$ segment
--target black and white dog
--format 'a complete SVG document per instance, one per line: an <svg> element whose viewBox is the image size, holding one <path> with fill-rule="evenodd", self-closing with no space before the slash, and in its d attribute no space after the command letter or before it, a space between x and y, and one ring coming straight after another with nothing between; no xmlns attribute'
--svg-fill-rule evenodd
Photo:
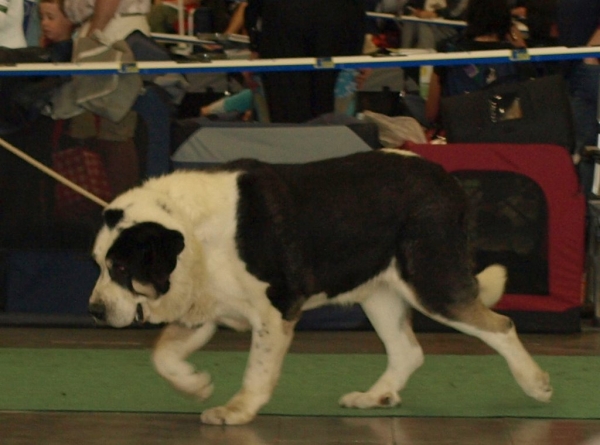
<svg viewBox="0 0 600 445"><path fill-rule="evenodd" d="M385 372L367 391L347 393L339 400L342 406L357 408L397 406L400 392L413 372L423 363L423 353L411 328L409 313L413 307L435 320L483 340L505 358L514 377L525 393L540 401L549 401L552 393L548 375L541 370L521 344L511 320L488 309L502 296L506 277L504 268L496 264L473 276L466 229L467 199L459 184L438 165L398 150L381 150L299 165L273 165L252 160L235 161L209 171L180 171L152 180L117 197L104 212L104 224L96 239L93 255L102 270L90 300L89 310L97 320L119 328L137 322L168 323L157 343L152 358L157 371L176 388L204 400L213 390L209 374L194 369L185 359L208 342L219 325L252 331L251 350L241 389L226 405L203 411L201 421L212 424L242 424L250 421L269 400L279 377L282 363L302 311L328 304L360 304L386 347L388 362Z"/></svg>

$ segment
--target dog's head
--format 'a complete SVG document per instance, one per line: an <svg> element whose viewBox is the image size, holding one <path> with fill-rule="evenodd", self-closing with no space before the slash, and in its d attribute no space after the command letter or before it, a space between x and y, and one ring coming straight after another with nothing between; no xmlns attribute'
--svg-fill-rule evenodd
<svg viewBox="0 0 600 445"><path fill-rule="evenodd" d="M116 327L121 327L145 320L143 306L147 303L161 298L172 289L171 276L178 263L178 257L185 248L183 229L174 215L175 211L162 196L140 189L135 189L119 197L108 206L103 213L104 223L97 236L93 251L93 257L100 267L100 275L91 296L89 303L89 311L97 321Z"/></svg>

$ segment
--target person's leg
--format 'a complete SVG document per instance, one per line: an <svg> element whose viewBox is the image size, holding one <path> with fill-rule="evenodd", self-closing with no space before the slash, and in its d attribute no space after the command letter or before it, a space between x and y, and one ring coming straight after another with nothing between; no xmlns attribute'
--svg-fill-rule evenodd
<svg viewBox="0 0 600 445"><path fill-rule="evenodd" d="M317 0L311 0L311 7L317 15L311 24L311 31L313 49L317 57L353 55L360 55L363 48L367 19L363 1L357 0L331 0L327 3Z"/></svg>
<svg viewBox="0 0 600 445"><path fill-rule="evenodd" d="M264 89L269 111L270 121L274 123L300 123L305 122L313 117L311 110L311 72L270 72L262 74Z"/></svg>
<svg viewBox="0 0 600 445"><path fill-rule="evenodd" d="M432 32L434 40L434 45L432 48L436 50L438 43L453 36L457 34L456 28L448 26L433 26L429 25L432 27Z"/></svg>
<svg viewBox="0 0 600 445"><path fill-rule="evenodd" d="M325 57L360 54L364 40L364 32L366 24L365 9L362 0L331 0L327 2L320 0L297 0L293 2L270 1L265 0L263 10L263 29L259 51L261 58L298 57ZM265 93L269 107L271 122L304 122L321 114L333 111L334 107L333 91L337 76L337 71L324 70L316 72L306 72L264 73L263 78Z"/></svg>
<svg viewBox="0 0 600 445"><path fill-rule="evenodd" d="M254 107L254 94L252 90L248 88L246 88L235 94L221 98L205 106L201 107L200 112L201 116L206 116L215 115L233 112L239 113L241 115L252 111Z"/></svg>
<svg viewBox="0 0 600 445"><path fill-rule="evenodd" d="M575 153L582 154L585 146L596 146L598 135L598 124L597 120L598 110L598 100L600 76L600 66L596 66L581 64L573 70L569 78L569 83L575 133ZM578 163L578 169L582 186L586 193L591 192L593 181L595 163L591 160L584 158Z"/></svg>
<svg viewBox="0 0 600 445"><path fill-rule="evenodd" d="M305 43L310 34L310 17L315 16L311 8L311 1L303 0L296 0L292 2L277 0L265 0L263 3L262 30L259 48L260 58L285 58L309 56L309 49ZM286 122L297 123L304 122L312 117L310 109L310 72L301 72L288 71L284 72L269 72L261 74L271 122Z"/></svg>
<svg viewBox="0 0 600 445"><path fill-rule="evenodd" d="M354 116L356 112L356 101L357 83L356 79L359 74L358 70L347 69L339 71L334 89L334 112L338 114L342 114L350 116Z"/></svg>
<svg viewBox="0 0 600 445"><path fill-rule="evenodd" d="M402 23L401 30L401 47L406 48L414 48L416 44L419 24L406 21Z"/></svg>
<svg viewBox="0 0 600 445"><path fill-rule="evenodd" d="M362 53L366 27L365 2L354 0L331 0L326 3L319 0L310 0L311 8L315 14L315 20L311 23L310 42L313 55L317 57L323 57L353 55L358 55ZM336 70L312 71L311 82L311 112L313 117L334 111L334 91L339 72Z"/></svg>
<svg viewBox="0 0 600 445"><path fill-rule="evenodd" d="M416 40L415 48L424 49L436 49L434 31L435 26L421 23L417 25Z"/></svg>
<svg viewBox="0 0 600 445"><path fill-rule="evenodd" d="M107 172L108 178L114 197L134 186L137 185L140 179L140 169L138 153L133 138L137 121L137 116L135 112L130 111L122 121L115 123L105 119L100 119L98 137L96 143L96 148L103 158Z"/></svg>
<svg viewBox="0 0 600 445"><path fill-rule="evenodd" d="M598 107L598 97L600 77L600 66L581 64L572 71L569 81L570 91L572 101L574 122L575 128L577 151L581 151L585 145L596 145L596 138L598 134L598 125L597 121Z"/></svg>

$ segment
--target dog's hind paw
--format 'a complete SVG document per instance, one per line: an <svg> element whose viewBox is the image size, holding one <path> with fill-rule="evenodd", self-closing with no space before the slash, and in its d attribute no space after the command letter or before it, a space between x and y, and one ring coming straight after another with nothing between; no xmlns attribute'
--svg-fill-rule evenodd
<svg viewBox="0 0 600 445"><path fill-rule="evenodd" d="M550 383L550 378L547 372L540 371L536 377L535 384L528 387L523 387L526 394L538 401L546 403L550 401L553 393L553 389Z"/></svg>
<svg viewBox="0 0 600 445"><path fill-rule="evenodd" d="M245 424L253 420L255 414L242 409L235 409L225 406L219 406L204 411L200 417L202 422L206 424L219 425L238 425Z"/></svg>
<svg viewBox="0 0 600 445"><path fill-rule="evenodd" d="M377 394L369 392L352 392L343 396L338 403L342 406L349 408L379 408L394 407L401 403L401 399L397 392L390 391L382 394Z"/></svg>

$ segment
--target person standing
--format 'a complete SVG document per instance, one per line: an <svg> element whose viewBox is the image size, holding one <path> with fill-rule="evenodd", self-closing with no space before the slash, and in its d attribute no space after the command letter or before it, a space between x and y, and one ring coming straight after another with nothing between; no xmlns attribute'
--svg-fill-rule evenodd
<svg viewBox="0 0 600 445"><path fill-rule="evenodd" d="M272 0L249 0L246 9L246 28L249 32L252 46L260 58L293 58L306 57L325 58L335 56L361 55L366 27L366 8L364 0L296 0L292 1ZM301 123L334 110L334 88L339 71L325 68L317 71L292 71L263 73L262 78L271 122Z"/></svg>
<svg viewBox="0 0 600 445"><path fill-rule="evenodd" d="M455 36L440 42L437 48L437 52L444 52L485 51L523 47L524 42L514 26L512 20L509 6L506 0L470 0L467 7L466 14L467 27ZM440 124L440 106L442 97L452 96L479 90L493 84L502 83L519 80L521 76L517 64L493 63L479 63L463 65L439 66L435 68L430 81L428 95L425 107L425 114L427 120L433 128Z"/></svg>
<svg viewBox="0 0 600 445"><path fill-rule="evenodd" d="M65 0L65 12L72 22L81 26L78 39L92 34L97 30L102 31L106 38L112 42L123 39L133 31L138 30L148 35L150 31L146 16L150 10L151 4L150 0Z"/></svg>
<svg viewBox="0 0 600 445"><path fill-rule="evenodd" d="M402 28L401 47L408 48L435 49L440 42L457 34L457 27L438 24L412 22L407 20L402 23ZM406 15L415 17L421 19L441 19L459 21L465 19L465 13L468 2L467 0L448 0L441 2L437 1L415 0L409 0L405 7Z"/></svg>
<svg viewBox="0 0 600 445"><path fill-rule="evenodd" d="M138 183L140 179L140 161L134 141L135 130L137 125L137 114L130 109L122 119L116 122L105 117L97 118L88 112L72 118L70 136L80 139L95 138L95 148L102 155L113 194L117 195ZM78 42L85 38L96 38L95 31L100 31L102 36L100 45L110 45L116 41L123 40L130 34L137 30L149 36L150 30L146 15L150 12L151 0L65 0L64 8L67 16L72 22L80 26L78 34L74 42L73 60L77 62Z"/></svg>
<svg viewBox="0 0 600 445"><path fill-rule="evenodd" d="M23 27L24 15L24 5L23 0L0 0L0 46L11 48L21 48L27 46Z"/></svg>
<svg viewBox="0 0 600 445"><path fill-rule="evenodd" d="M566 76L569 86L574 121L576 142L576 159L583 154L585 146L596 146L599 129L597 120L598 110L598 100L600 77L600 61L596 56L568 63L566 70ZM569 47L600 46L600 0L559 0L557 7L557 20L559 44ZM579 162L579 169L582 183L586 192L590 191L592 186L593 162Z"/></svg>
<svg viewBox="0 0 600 445"><path fill-rule="evenodd" d="M230 18L226 0L183 0L184 16L184 30L183 34L194 35L199 32L206 33L221 33L225 31L229 23ZM176 0L163 0L153 5L147 18L153 33L171 33L175 34L180 33L179 24L179 2ZM194 29L197 24L193 22L193 17L196 10L201 7L209 11L207 23L204 23L211 29ZM187 29L190 24L192 29Z"/></svg>

